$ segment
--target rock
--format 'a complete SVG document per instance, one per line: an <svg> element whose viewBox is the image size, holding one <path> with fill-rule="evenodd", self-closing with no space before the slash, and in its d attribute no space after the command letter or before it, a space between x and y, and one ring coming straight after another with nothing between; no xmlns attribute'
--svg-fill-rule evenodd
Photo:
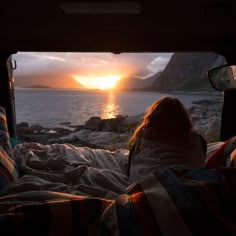
<svg viewBox="0 0 236 236"><path fill-rule="evenodd" d="M135 116L119 116L115 118L107 119L102 119L99 117L92 117L87 121L85 125L69 126L74 129L56 128L46 128L39 125L32 125L31 127L27 127L27 123L23 121L21 125L17 125L17 136L19 141L24 142L38 142L43 144L56 143L63 143L68 142L77 146L85 146L93 148L103 148L111 150L115 150L121 148L126 150L128 141L137 125L139 125L143 118L143 114ZM207 100L206 99L194 102L192 107L188 110L193 122L194 127L199 133L203 135L208 142L218 141L219 139L221 120L221 103L214 98Z"/></svg>
<svg viewBox="0 0 236 236"><path fill-rule="evenodd" d="M45 128L39 125L32 125L31 127L25 128L17 127L17 139L21 142L36 142L44 144L48 144L50 139L55 138L55 139L59 137L65 136L73 132L72 130L61 128L52 128L54 129Z"/></svg>
<svg viewBox="0 0 236 236"><path fill-rule="evenodd" d="M78 125L73 128L75 129L73 130L78 131L85 128L85 126L83 125Z"/></svg>
<svg viewBox="0 0 236 236"><path fill-rule="evenodd" d="M54 130L50 130L46 132L49 134L54 134L58 132Z"/></svg>
<svg viewBox="0 0 236 236"><path fill-rule="evenodd" d="M17 125L16 129L18 134L21 134L23 136L29 134L31 134L35 131L31 128L29 127L18 127Z"/></svg>
<svg viewBox="0 0 236 236"><path fill-rule="evenodd" d="M132 131L130 132L134 131L134 130L141 122L143 118L144 114L140 114L140 115L133 116L129 116L125 118L124 123L124 124L127 128L127 130Z"/></svg>
<svg viewBox="0 0 236 236"><path fill-rule="evenodd" d="M101 120L101 121L98 125L98 129L96 130L103 131L109 131L122 133L127 131L127 127L125 125L125 117L121 116L118 117L109 119L105 119Z"/></svg>
<svg viewBox="0 0 236 236"><path fill-rule="evenodd" d="M134 129L140 122L142 120L143 114L142 115L132 116L118 116L115 118L106 119L102 119L99 117L93 117L91 118L86 122L84 127L95 131L108 131L121 133L126 132L128 132Z"/></svg>
<svg viewBox="0 0 236 236"><path fill-rule="evenodd" d="M219 99L215 99L209 100L211 99L207 100L209 99L204 99L197 101L193 101L192 104L195 104L203 106L209 106L216 105L217 103L217 106L220 102L220 100Z"/></svg>
<svg viewBox="0 0 236 236"><path fill-rule="evenodd" d="M214 99L208 99L210 100L205 99L193 102L194 105L188 110L192 119L192 120L195 130L199 132L206 139L208 143L212 142L219 141L220 133L221 120L221 116L222 104L219 99L212 98Z"/></svg>
<svg viewBox="0 0 236 236"><path fill-rule="evenodd" d="M71 134L65 137L60 138L59 141L63 143L67 143L67 142L71 143L73 140L73 144L76 140L80 140L85 143L89 143L91 145L102 148L112 150L121 149L119 148L126 149L127 149L127 144L129 139L131 135L131 133L121 133L106 131L94 131L87 129L83 129L85 130L81 130L76 133Z"/></svg>
<svg viewBox="0 0 236 236"><path fill-rule="evenodd" d="M33 125L29 127L31 128L31 129L39 131L45 128L39 125Z"/></svg>
<svg viewBox="0 0 236 236"><path fill-rule="evenodd" d="M101 121L101 118L99 117L91 117L87 122L86 120L85 127L92 130L98 130L99 125Z"/></svg>
<svg viewBox="0 0 236 236"><path fill-rule="evenodd" d="M26 122L22 122L16 125L18 128L28 128L29 126L30 125Z"/></svg>
<svg viewBox="0 0 236 236"><path fill-rule="evenodd" d="M67 135L73 132L72 130L67 129L59 127L54 128L52 130L56 132L57 136L60 136Z"/></svg>
<svg viewBox="0 0 236 236"><path fill-rule="evenodd" d="M195 101L192 102L192 104L194 104L202 106L206 106L215 104L215 101L211 101L204 99L203 100Z"/></svg>
<svg viewBox="0 0 236 236"><path fill-rule="evenodd" d="M64 125L70 125L72 123L70 122L62 122L59 124Z"/></svg>
<svg viewBox="0 0 236 236"><path fill-rule="evenodd" d="M116 132L120 133L128 131L129 129L127 126L126 118L128 117L124 116L118 116L115 118L106 119L102 119L99 117L91 117L85 124L85 128L96 131L109 131Z"/></svg>

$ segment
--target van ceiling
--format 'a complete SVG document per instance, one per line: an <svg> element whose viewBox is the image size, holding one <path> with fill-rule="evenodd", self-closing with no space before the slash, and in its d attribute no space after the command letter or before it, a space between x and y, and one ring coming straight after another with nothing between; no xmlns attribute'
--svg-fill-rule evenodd
<svg viewBox="0 0 236 236"><path fill-rule="evenodd" d="M182 0L175 1L165 0L161 1L157 0L143 0L115 1L105 0L101 1L79 0L40 0L36 1L28 0L2 0L0 3L0 51L46 51L105 52L112 52L116 53L125 52L152 52L156 51L160 52L183 51L203 51L236 52L236 1L232 0Z"/></svg>

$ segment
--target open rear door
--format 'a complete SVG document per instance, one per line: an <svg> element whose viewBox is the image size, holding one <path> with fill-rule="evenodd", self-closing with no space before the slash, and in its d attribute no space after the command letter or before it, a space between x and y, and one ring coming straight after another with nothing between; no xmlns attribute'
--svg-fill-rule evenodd
<svg viewBox="0 0 236 236"><path fill-rule="evenodd" d="M14 88L13 65L11 55L15 53L9 52L3 52L5 53L0 53L0 106L4 107L6 111L8 128L10 137L12 137L16 138L16 124L15 105Z"/></svg>

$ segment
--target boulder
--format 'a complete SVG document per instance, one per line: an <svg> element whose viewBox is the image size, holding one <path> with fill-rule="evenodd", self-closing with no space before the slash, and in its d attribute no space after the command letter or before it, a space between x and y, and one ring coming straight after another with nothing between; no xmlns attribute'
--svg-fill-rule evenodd
<svg viewBox="0 0 236 236"><path fill-rule="evenodd" d="M195 130L199 132L206 139L208 143L217 141L219 140L221 121L221 114L222 104L219 99L213 98L209 100L205 99L198 101L193 102L193 106L188 110L190 115L192 119Z"/></svg>
<svg viewBox="0 0 236 236"><path fill-rule="evenodd" d="M81 141L79 142L90 144L85 146L89 146L93 145L94 147L98 147L110 150L125 149L127 149L128 140L129 140L131 134L129 133L120 133L108 131L95 131L87 129L85 129L77 132L64 137L59 138L57 142L62 143L76 143L76 140Z"/></svg>
<svg viewBox="0 0 236 236"><path fill-rule="evenodd" d="M29 126L30 125L26 122L22 122L16 125L16 126L20 128L28 128Z"/></svg>
<svg viewBox="0 0 236 236"><path fill-rule="evenodd" d="M64 125L70 125L72 123L69 121L67 122L62 122L59 124Z"/></svg>
<svg viewBox="0 0 236 236"><path fill-rule="evenodd" d="M36 131L40 131L45 128L40 125L32 125L30 128Z"/></svg>
<svg viewBox="0 0 236 236"><path fill-rule="evenodd" d="M99 129L99 125L101 121L101 118L99 117L91 117L87 122L86 120L85 127L86 128L93 130L97 130Z"/></svg>
<svg viewBox="0 0 236 236"><path fill-rule="evenodd" d="M125 117L121 116L117 116L119 117L108 119L104 119L99 123L99 127L98 130L101 131L109 131L116 132L120 133L125 132L127 131L127 127L125 125L124 120L125 122Z"/></svg>
<svg viewBox="0 0 236 236"><path fill-rule="evenodd" d="M132 132L141 122L143 118L144 114L140 114L140 115L133 116L129 116L125 118L124 123L124 124L127 128L128 130Z"/></svg>
<svg viewBox="0 0 236 236"><path fill-rule="evenodd" d="M192 104L195 104L203 106L210 106L214 105L219 104L219 100L217 99L211 99L213 100L207 99L203 99L198 101L193 101Z"/></svg>

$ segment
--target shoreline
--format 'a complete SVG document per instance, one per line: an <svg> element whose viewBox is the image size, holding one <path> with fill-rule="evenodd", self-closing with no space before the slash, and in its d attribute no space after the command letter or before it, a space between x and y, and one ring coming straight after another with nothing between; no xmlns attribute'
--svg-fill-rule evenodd
<svg viewBox="0 0 236 236"><path fill-rule="evenodd" d="M207 96L205 95L219 97L223 95L218 92L217 93L213 92L187 92L189 93L178 91L180 92L167 93L170 94L175 94L190 95L202 95Z"/></svg>
<svg viewBox="0 0 236 236"><path fill-rule="evenodd" d="M182 90L176 91L170 90L172 91L165 90L167 91L147 90L115 90L117 89L112 90L108 90L90 89L72 88L53 88L47 87L49 88L31 87L15 87L15 90L38 90L42 91L43 90L47 90L72 91L91 92L105 92L103 93L110 92L145 92L167 94L177 94L196 95L219 95L219 96L224 92L220 92L215 90Z"/></svg>
<svg viewBox="0 0 236 236"><path fill-rule="evenodd" d="M141 121L143 117L143 114L133 116L120 116L115 118L103 119L97 116L91 117L82 125L76 125L72 126L69 122L63 122L63 127L46 127L39 125L30 125L26 122L17 123L17 139L21 142L35 142L43 144L64 143L68 143L79 147L84 146L92 148L99 148L111 150L123 149L127 149L127 143L136 127ZM207 100L203 99L192 104L191 108L187 109L192 120L195 130L201 134L206 139L208 143L214 142L219 140L221 117L221 107L217 99L211 99Z"/></svg>

